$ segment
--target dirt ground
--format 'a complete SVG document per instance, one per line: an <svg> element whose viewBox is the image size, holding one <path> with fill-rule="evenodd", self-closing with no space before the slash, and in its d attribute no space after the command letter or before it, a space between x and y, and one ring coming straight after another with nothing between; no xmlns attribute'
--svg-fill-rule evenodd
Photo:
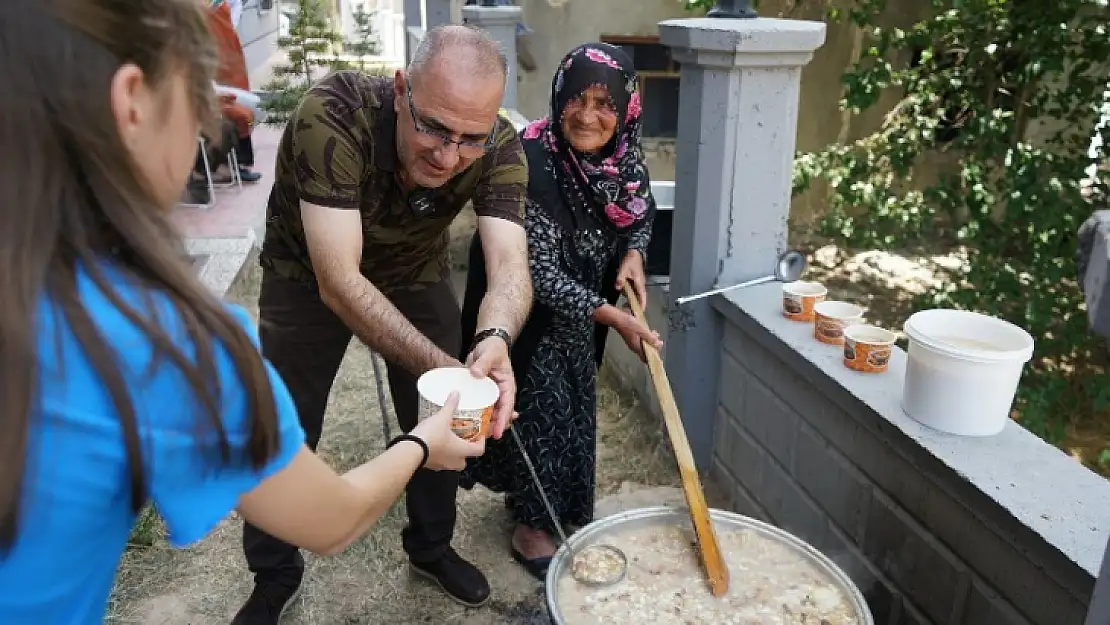
<svg viewBox="0 0 1110 625"><path fill-rule="evenodd" d="M417 624L422 623L480 625L529 623L543 612L539 585L522 571L507 553L510 524L502 498L479 487L471 491L460 491L454 547L488 574L493 591L491 603L478 610L464 608L450 601L434 586L409 574L399 538L405 519L404 506L396 504L371 531L342 554L328 558L305 555L308 563L301 596L283 621L283 625ZM149 546L131 547L121 565L107 620L112 625L210 625L228 623L251 589L251 578L240 550L241 521L229 517L206 540L187 550L173 550L159 537ZM671 455L662 444L662 424L648 416L629 396L616 391L605 375L599 395L599 496L678 484ZM339 472L353 467L383 450L383 432L368 348L353 341L332 390L319 453ZM228 295L228 299L255 312L260 272L254 265ZM472 219L463 217L456 227L455 250L468 244ZM666 496L654 490L641 490L642 506Z"/></svg>

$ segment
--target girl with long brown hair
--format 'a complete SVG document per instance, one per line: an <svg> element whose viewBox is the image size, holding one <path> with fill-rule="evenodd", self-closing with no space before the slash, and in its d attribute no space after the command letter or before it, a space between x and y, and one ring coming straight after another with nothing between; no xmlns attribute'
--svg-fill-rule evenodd
<svg viewBox="0 0 1110 625"><path fill-rule="evenodd" d="M211 77L213 49L198 0L1 0L0 5L0 142L7 156L0 160L0 509L0 621L6 624L101 623L118 562L138 510L150 500L166 521L174 546L197 542L234 508L252 523L289 542L320 553L338 553L387 511L417 468L458 469L484 445L465 442L450 433L451 404L373 460L339 477L307 449L289 393L259 352L247 313L225 306L194 277L168 215L191 170L199 130L215 119Z"/></svg>

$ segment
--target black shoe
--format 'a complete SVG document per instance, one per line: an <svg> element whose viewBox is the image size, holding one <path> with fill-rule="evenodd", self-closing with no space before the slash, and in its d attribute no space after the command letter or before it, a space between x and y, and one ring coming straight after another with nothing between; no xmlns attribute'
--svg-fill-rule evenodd
<svg viewBox="0 0 1110 625"><path fill-rule="evenodd" d="M239 170L240 179L246 183L251 183L258 182L262 178L262 174L244 167L240 167Z"/></svg>
<svg viewBox="0 0 1110 625"><path fill-rule="evenodd" d="M232 621L231 625L277 625L283 614L289 609L300 593L300 587L291 587L272 583L270 584L256 584L252 593Z"/></svg>
<svg viewBox="0 0 1110 625"><path fill-rule="evenodd" d="M549 556L529 559L514 547L510 547L510 551L514 560L521 564L523 568L537 579L543 583L546 579L546 575L553 557Z"/></svg>
<svg viewBox="0 0 1110 625"><path fill-rule="evenodd" d="M488 601L490 594L489 584L484 575L475 567L461 558L450 546L439 560L424 563L410 562L411 567L414 572L437 583L447 595L462 605L475 608L483 605Z"/></svg>

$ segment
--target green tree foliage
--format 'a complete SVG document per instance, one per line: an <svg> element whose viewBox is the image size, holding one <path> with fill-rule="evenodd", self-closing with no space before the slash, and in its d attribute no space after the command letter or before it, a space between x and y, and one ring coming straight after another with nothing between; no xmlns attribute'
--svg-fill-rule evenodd
<svg viewBox="0 0 1110 625"><path fill-rule="evenodd" d="M843 108L858 114L894 94L898 101L877 132L856 142L798 157L794 191L801 192L819 179L829 185L828 210L822 224L825 233L850 246L901 250L923 241L967 249L970 261L918 302L918 306L972 309L1011 321L1027 329L1037 340L1036 354L1018 393L1022 425L1054 443L1064 436L1065 417L1091 413L1110 405L1110 385L1103 374L1106 348L1087 332L1083 301L1076 281L1074 259L1077 229L1096 207L1107 207L1107 178L1086 180L1091 163L1107 163L1109 130L1095 127L1106 95L1110 64L1110 33L1106 3L1099 0L932 0L929 16L904 28L882 28L876 24L892 20L883 0L857 0L850 10L832 13L832 20L849 20L866 33L863 58L843 76ZM1093 159L1088 151L1095 132L1104 139ZM939 169L939 175L920 175L923 169Z"/></svg>
<svg viewBox="0 0 1110 625"><path fill-rule="evenodd" d="M266 124L284 127L304 95L315 82L330 72L348 66L336 54L343 40L331 22L323 0L296 0L296 15L292 17L288 34L279 38L278 46L287 55L287 62L274 67L274 79L262 89L270 93L261 106L267 113Z"/></svg>
<svg viewBox="0 0 1110 625"><path fill-rule="evenodd" d="M373 29L373 14L365 9L365 5L359 5L354 12L355 30L355 36L347 40L344 48L346 53L358 57L356 62L360 69L366 69L366 57L378 54L380 47L377 35Z"/></svg>

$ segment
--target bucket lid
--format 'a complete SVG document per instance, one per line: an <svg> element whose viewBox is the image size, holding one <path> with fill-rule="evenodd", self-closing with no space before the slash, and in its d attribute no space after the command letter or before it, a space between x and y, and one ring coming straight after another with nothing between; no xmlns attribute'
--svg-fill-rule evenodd
<svg viewBox="0 0 1110 625"><path fill-rule="evenodd" d="M904 324L903 330L911 340L952 357L979 362L1027 362L1033 357L1034 339L1027 331L1005 320L975 312L949 309L931 309L914 313Z"/></svg>

